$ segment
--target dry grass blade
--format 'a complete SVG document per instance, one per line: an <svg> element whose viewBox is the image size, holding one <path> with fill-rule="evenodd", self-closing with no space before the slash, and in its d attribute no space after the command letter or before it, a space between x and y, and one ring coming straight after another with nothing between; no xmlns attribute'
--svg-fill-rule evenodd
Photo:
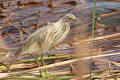
<svg viewBox="0 0 120 80"><path fill-rule="evenodd" d="M117 34L108 35L100 37L96 37L94 40L94 41L98 40L107 39L105 38L110 38L118 36L120 36L120 33L115 33ZM89 41L88 42L93 40L91 39L86 39L84 40L83 39L83 43L85 41Z"/></svg>
<svg viewBox="0 0 120 80"><path fill-rule="evenodd" d="M65 71L65 72L53 73L50 74L58 76L67 75L71 75L72 74L71 71Z"/></svg>
<svg viewBox="0 0 120 80"><path fill-rule="evenodd" d="M111 66L111 65L110 61L108 65L109 65L109 72L111 76L114 80L118 80L117 79L113 74L113 70Z"/></svg>
<svg viewBox="0 0 120 80"><path fill-rule="evenodd" d="M16 36L12 36L14 35L8 33L8 35L13 41L17 43L17 41L15 37Z"/></svg>
<svg viewBox="0 0 120 80"><path fill-rule="evenodd" d="M79 59L74 59L66 61L60 62L53 64L48 65L36 68L28 70L17 72L13 72L9 73L9 75L6 76L12 75L16 75L19 74L26 73L38 70L40 69L43 70L47 68L51 68L59 66L68 65L69 65L76 62L80 60L87 60L92 58L90 57L87 57ZM108 56L119 55L120 55L120 53L115 53L113 54L106 54L94 56L92 56L94 60L95 57L96 58ZM2 74L2 73L1 72L1 74ZM7 74L8 74L8 73L7 73Z"/></svg>
<svg viewBox="0 0 120 80"><path fill-rule="evenodd" d="M9 16L2 21L2 23L5 23L11 19L11 17L15 14L10 10L12 9L7 9L9 10L8 14L9 12Z"/></svg>
<svg viewBox="0 0 120 80"><path fill-rule="evenodd" d="M114 11L103 14L99 15L100 18L103 18L109 16L120 13L120 11L118 10L114 10Z"/></svg>
<svg viewBox="0 0 120 80"><path fill-rule="evenodd" d="M115 62L111 61L110 60L111 63L119 67L120 67L120 63Z"/></svg>
<svg viewBox="0 0 120 80"><path fill-rule="evenodd" d="M22 43L24 42L23 36L23 32L20 28L19 30L19 35L21 44Z"/></svg>
<svg viewBox="0 0 120 80"><path fill-rule="evenodd" d="M10 73L1 73L0 76L0 78L2 78L10 75L8 74Z"/></svg>

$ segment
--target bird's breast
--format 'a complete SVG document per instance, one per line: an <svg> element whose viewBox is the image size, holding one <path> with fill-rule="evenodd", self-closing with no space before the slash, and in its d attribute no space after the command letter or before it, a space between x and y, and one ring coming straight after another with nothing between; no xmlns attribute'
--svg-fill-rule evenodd
<svg viewBox="0 0 120 80"><path fill-rule="evenodd" d="M65 39L68 34L70 30L70 25L69 24L65 24L61 26L60 25L60 29L57 29L59 33L58 37L57 35L56 38L55 40L54 38L55 42L54 40L54 45L58 44L59 43Z"/></svg>

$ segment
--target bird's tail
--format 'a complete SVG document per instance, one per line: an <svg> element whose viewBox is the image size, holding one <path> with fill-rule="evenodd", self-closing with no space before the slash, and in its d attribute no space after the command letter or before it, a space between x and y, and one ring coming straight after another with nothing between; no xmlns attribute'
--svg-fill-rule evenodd
<svg viewBox="0 0 120 80"><path fill-rule="evenodd" d="M17 57L21 54L23 49L22 48L21 46L15 53L16 58Z"/></svg>
<svg viewBox="0 0 120 80"><path fill-rule="evenodd" d="M16 52L8 52L4 57L0 57L0 65L1 63L5 64L9 64L17 60L17 57L21 54L23 49L22 48L21 46Z"/></svg>

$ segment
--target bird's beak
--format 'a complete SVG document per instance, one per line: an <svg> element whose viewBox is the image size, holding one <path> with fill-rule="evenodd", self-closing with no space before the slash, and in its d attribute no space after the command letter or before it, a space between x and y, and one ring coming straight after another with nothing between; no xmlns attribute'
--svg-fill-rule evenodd
<svg viewBox="0 0 120 80"><path fill-rule="evenodd" d="M79 24L80 23L79 19L75 19L71 21L75 24Z"/></svg>

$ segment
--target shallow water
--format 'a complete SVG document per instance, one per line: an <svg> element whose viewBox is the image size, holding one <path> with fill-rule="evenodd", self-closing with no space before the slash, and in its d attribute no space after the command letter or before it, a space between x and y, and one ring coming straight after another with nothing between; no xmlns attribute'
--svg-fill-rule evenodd
<svg viewBox="0 0 120 80"><path fill-rule="evenodd" d="M5 28L0 28L0 31L5 42L8 47L8 48L13 49L19 47L20 43L21 45L20 41L18 29L17 30L14 26L18 25L18 27L20 27L25 30L32 27L32 25L34 25L38 23L46 25L44 24L47 24L49 22L57 21L58 19L69 11L75 8L76 9L72 12L79 18L80 22L79 24L73 24L71 27L71 32L67 38L65 39L67 40L71 40L71 39L76 37L73 37L77 34L78 37L82 32L82 34L86 34L87 32L91 32L91 24L92 9L93 5L91 2L91 4L83 5L72 6L60 7L54 8L54 11L57 13L47 13L51 11L51 9L47 7L31 7L23 9L13 9L12 11L14 14L10 20L5 23L6 24L1 23L0 26L5 26ZM97 10L96 13L98 17L101 14L111 11L113 9L115 9L120 10L120 3L108 2L99 2L95 5L97 6ZM120 19L120 15L118 14L112 16L106 17L98 21L99 23L113 27L117 27L113 25L117 24L118 27L119 25ZM118 44L119 40L117 43L109 43L103 44L102 45L109 46L113 45L114 44ZM104 35L109 34L113 32L106 31L105 32L101 32L103 36ZM25 39L27 38L29 34L25 32L23 34L23 38ZM38 12L41 11L43 16L42 15L39 20L38 16ZM27 31L31 33L33 32L37 29L31 29ZM10 26L8 26L7 23L10 22L13 24ZM87 27L88 28L84 30L86 31L81 31L84 27ZM7 34L11 34L13 38L12 38ZM3 13L8 14L5 10ZM90 25L87 25L85 26L85 24L90 24ZM101 46L99 43L98 46ZM3 45L0 45L1 46L3 47ZM22 26L23 25L25 26ZM14 39L16 40L13 40Z"/></svg>

